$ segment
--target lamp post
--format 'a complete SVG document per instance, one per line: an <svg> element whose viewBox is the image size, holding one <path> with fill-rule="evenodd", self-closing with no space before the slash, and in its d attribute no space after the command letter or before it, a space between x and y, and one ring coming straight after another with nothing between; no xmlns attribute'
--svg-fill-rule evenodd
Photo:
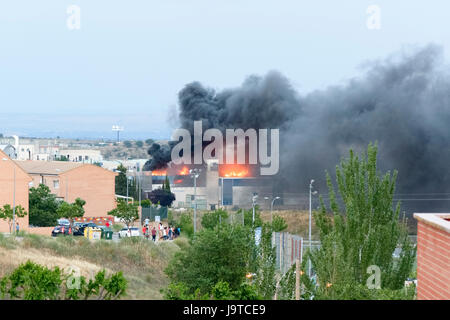
<svg viewBox="0 0 450 320"><path fill-rule="evenodd" d="M273 223L273 206L275 201L281 198L278 196L274 198L273 199L271 203L271 211L270 209L271 217L271 223Z"/></svg>
<svg viewBox="0 0 450 320"><path fill-rule="evenodd" d="M312 191L314 180L312 180L310 181L309 190L309 250L311 253L311 247L312 249L311 242L311 231L312 213L312 196L313 194L317 194L317 191ZM309 258L308 274L310 278L311 276L311 260Z"/></svg>
<svg viewBox="0 0 450 320"><path fill-rule="evenodd" d="M201 170L202 169L193 168L195 169L190 169L189 172L191 177L194 178L194 226L193 224L194 230L194 234L196 233L197 207L196 190L197 186L196 181L200 174Z"/></svg>
<svg viewBox="0 0 450 320"><path fill-rule="evenodd" d="M256 201L258 197L258 194L257 193L253 193L252 202L253 215L252 218L252 226L254 226L255 218L255 209Z"/></svg>
<svg viewBox="0 0 450 320"><path fill-rule="evenodd" d="M127 204L129 200L129 180L130 182L133 178L130 176L128 176L127 179Z"/></svg>
<svg viewBox="0 0 450 320"><path fill-rule="evenodd" d="M13 165L14 171L14 179L13 196L13 229L14 235L16 232L16 225L15 214L16 208L15 204L16 186L16 168L15 164Z"/></svg>

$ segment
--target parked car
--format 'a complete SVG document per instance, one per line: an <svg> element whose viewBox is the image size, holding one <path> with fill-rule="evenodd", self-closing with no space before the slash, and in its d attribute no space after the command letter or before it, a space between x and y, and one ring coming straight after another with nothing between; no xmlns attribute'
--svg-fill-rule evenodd
<svg viewBox="0 0 450 320"><path fill-rule="evenodd" d="M126 228L121 229L118 234L119 234L119 238L128 237L133 237L140 236L139 229L140 228L134 227L129 228L125 227Z"/></svg>
<svg viewBox="0 0 450 320"><path fill-rule="evenodd" d="M73 233L74 236L84 236L84 231L86 227L90 227L97 228L98 226L94 223L82 223L78 222L74 224L74 228Z"/></svg>
<svg viewBox="0 0 450 320"><path fill-rule="evenodd" d="M52 236L55 237L59 235L69 235L70 233L70 227L65 225L57 225L52 231Z"/></svg>
<svg viewBox="0 0 450 320"><path fill-rule="evenodd" d="M59 226L70 226L70 221L67 219L58 219L57 222Z"/></svg>

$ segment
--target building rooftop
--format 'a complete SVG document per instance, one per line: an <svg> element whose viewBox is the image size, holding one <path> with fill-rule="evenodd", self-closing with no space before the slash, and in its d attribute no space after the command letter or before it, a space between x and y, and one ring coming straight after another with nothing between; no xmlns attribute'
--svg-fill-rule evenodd
<svg viewBox="0 0 450 320"><path fill-rule="evenodd" d="M83 163L72 162L62 161L37 161L27 160L23 161L17 160L15 162L26 172L29 174L35 174L58 175L83 165Z"/></svg>
<svg viewBox="0 0 450 320"><path fill-rule="evenodd" d="M450 233L450 213L444 213L440 214L434 213L414 213L414 218L424 223L439 229L445 232Z"/></svg>

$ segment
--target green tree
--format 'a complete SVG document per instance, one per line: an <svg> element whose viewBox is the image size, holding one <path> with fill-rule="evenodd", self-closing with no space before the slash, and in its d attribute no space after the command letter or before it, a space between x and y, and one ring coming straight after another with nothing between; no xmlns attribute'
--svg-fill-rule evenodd
<svg viewBox="0 0 450 320"><path fill-rule="evenodd" d="M135 179L131 179L127 181L127 168L121 164L117 167L116 172L117 170L118 174L115 178L115 193L118 195L126 196L127 194L127 184L128 182L128 196L131 197L136 200L138 192L137 193L136 183Z"/></svg>
<svg viewBox="0 0 450 320"><path fill-rule="evenodd" d="M280 217L282 216L275 215L273 218L272 225L273 232L281 232L287 229L288 226L284 218Z"/></svg>
<svg viewBox="0 0 450 320"><path fill-rule="evenodd" d="M61 155L55 159L57 160L55 161L65 161L65 162L69 161L67 157L68 156Z"/></svg>
<svg viewBox="0 0 450 320"><path fill-rule="evenodd" d="M192 238L193 234L194 234L193 219L189 213L185 212L186 213L181 214L180 219L179 217L178 225L180 228L182 233L186 234L188 236L186 237Z"/></svg>
<svg viewBox="0 0 450 320"><path fill-rule="evenodd" d="M45 227L57 225L56 224L59 217L57 211L59 205L59 201L57 200L55 195L51 194L50 190L45 184L41 184L36 188L30 188L29 195L29 224L34 226Z"/></svg>
<svg viewBox="0 0 450 320"><path fill-rule="evenodd" d="M141 201L141 206L144 207L151 207L152 204L150 200L149 199L145 199Z"/></svg>
<svg viewBox="0 0 450 320"><path fill-rule="evenodd" d="M276 287L276 248L272 244L272 235L273 229L272 225L268 223L264 223L262 227L260 244L258 248L258 259L257 272L255 278L256 286L260 295L265 299L269 300L273 299L275 293Z"/></svg>
<svg viewBox="0 0 450 320"><path fill-rule="evenodd" d="M135 142L136 147L141 148L143 147L144 143L141 141L139 140Z"/></svg>
<svg viewBox="0 0 450 320"><path fill-rule="evenodd" d="M124 141L124 146L127 148L131 148L132 146L132 145L131 141Z"/></svg>
<svg viewBox="0 0 450 320"><path fill-rule="evenodd" d="M62 202L58 208L57 211L58 216L62 218L67 218L70 222L72 226L73 224L73 220L76 218L83 217L85 211L83 207L86 203L87 202L79 198L77 198L74 203L71 204L66 202Z"/></svg>
<svg viewBox="0 0 450 320"><path fill-rule="evenodd" d="M108 277L104 269L96 274L94 279L87 281L85 277L74 277L73 274L65 274L60 268L56 267L52 269L42 266L28 260L26 263L22 264L10 274L0 279L0 299L7 299L34 300L74 300L94 298L97 300L113 300L117 299L126 293L127 281L123 276L122 272L118 272Z"/></svg>
<svg viewBox="0 0 450 320"><path fill-rule="evenodd" d="M160 204L162 206L166 207L170 207L175 199L175 195L171 192L160 188L154 190L149 193L148 192L148 197L151 202L156 204Z"/></svg>
<svg viewBox="0 0 450 320"><path fill-rule="evenodd" d="M201 223L204 228L213 229L217 226L222 223L226 223L226 219L228 218L228 212L222 209L219 209L214 211L205 213L202 217L201 222Z"/></svg>
<svg viewBox="0 0 450 320"><path fill-rule="evenodd" d="M163 183L162 189L168 192L169 193L171 193L170 182L168 177L166 174L165 179L165 181Z"/></svg>
<svg viewBox="0 0 450 320"><path fill-rule="evenodd" d="M152 139L149 139L145 140L145 143L148 145L152 145L154 142L154 140Z"/></svg>
<svg viewBox="0 0 450 320"><path fill-rule="evenodd" d="M253 224L253 210L252 208L247 210L245 209L239 209L237 213L238 214L243 214L244 216L244 225L247 226L251 227ZM263 221L262 221L260 213L260 209L258 205L256 205L255 208L255 220L254 227L259 227L263 225Z"/></svg>
<svg viewBox="0 0 450 320"><path fill-rule="evenodd" d="M114 209L108 212L108 215L114 216L120 219L125 223L128 228L130 228L133 223L137 220L139 219L139 212L138 205L134 203L128 203L127 201L119 200L117 202L117 207Z"/></svg>
<svg viewBox="0 0 450 320"><path fill-rule="evenodd" d="M16 219L24 217L28 214L27 213L24 208L19 205L15 207L15 209L8 204L7 204L2 207L4 208L0 208L0 219L7 221L9 228L9 232L11 233L14 227L13 224L14 220L13 217L15 212L15 214Z"/></svg>
<svg viewBox="0 0 450 320"><path fill-rule="evenodd" d="M187 289L187 294L194 294L197 289L200 295L208 294L219 281L223 281L227 282L232 290L237 290L245 280L245 276L249 270L249 261L251 257L255 243L249 228L237 225L233 226L225 225L221 228L216 228L215 230L205 229L197 233L190 246L185 250L177 253L166 270L166 273L169 277L172 283L182 283Z"/></svg>
<svg viewBox="0 0 450 320"><path fill-rule="evenodd" d="M406 229L406 225L399 220L400 202L394 207L394 195L397 172L380 175L377 171L377 146L369 144L366 156L361 159L351 151L349 159L344 160L336 168L337 195L327 172L327 181L329 189L330 205L329 210L321 198L321 209L313 215L319 231L321 244L321 248L310 253L313 268L317 275L318 286L314 286L304 277L306 287L319 299L344 299L373 298L379 292L386 296L386 291L402 290L405 281L412 269L415 258L415 248L409 240ZM369 266L375 266L381 269L381 291L370 289L365 285L371 273L367 271ZM400 258L393 258L395 248L401 248ZM340 208L338 199L342 201L343 209ZM331 216L326 212L331 211Z"/></svg>

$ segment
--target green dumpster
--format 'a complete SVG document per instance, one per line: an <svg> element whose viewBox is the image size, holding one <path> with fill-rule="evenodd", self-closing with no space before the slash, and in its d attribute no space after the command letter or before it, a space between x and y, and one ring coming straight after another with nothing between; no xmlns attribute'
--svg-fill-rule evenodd
<svg viewBox="0 0 450 320"><path fill-rule="evenodd" d="M113 235L113 231L105 231L104 234L104 239L108 240L112 240Z"/></svg>

